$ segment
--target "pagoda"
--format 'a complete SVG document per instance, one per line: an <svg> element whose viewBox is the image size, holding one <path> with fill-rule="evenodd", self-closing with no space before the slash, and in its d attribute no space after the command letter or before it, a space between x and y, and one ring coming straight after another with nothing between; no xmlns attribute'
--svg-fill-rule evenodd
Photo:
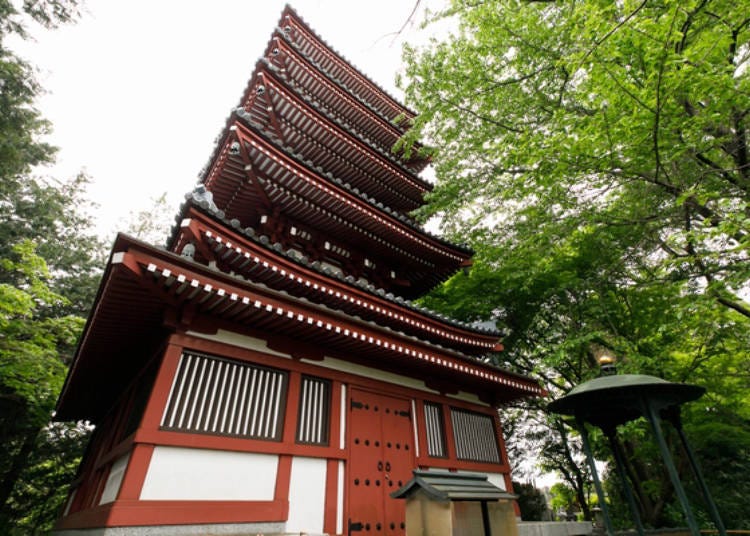
<svg viewBox="0 0 750 536"><path fill-rule="evenodd" d="M410 480L414 469L482 472L500 489L512 490L498 409L506 401L542 394L535 380L490 365L487 354L501 350L498 332L451 320L411 302L471 263L471 250L427 233L409 217L432 186L417 175L430 161L391 150L415 115L332 50L292 9L286 6L237 108L230 116L197 186L186 198L165 249L119 234L56 409L57 421L89 420L96 427L56 529L59 534L261 534L280 533L404 535L404 504L389 495Z"/></svg>

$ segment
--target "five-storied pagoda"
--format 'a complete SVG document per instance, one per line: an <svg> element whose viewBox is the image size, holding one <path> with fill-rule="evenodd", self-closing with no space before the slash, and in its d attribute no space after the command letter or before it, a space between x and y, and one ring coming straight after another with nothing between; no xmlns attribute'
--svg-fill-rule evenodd
<svg viewBox="0 0 750 536"><path fill-rule="evenodd" d="M501 348L498 333L455 322L410 303L469 263L471 251L425 232L408 217L431 187L417 176L428 161L392 153L391 148L408 127L412 113L343 59L287 7L236 109L229 118L198 187L187 198L166 248L157 248L119 234L57 407L57 420L87 420L97 425L56 529L62 534L239 534L280 533L400 535L404 533L404 502L389 497L420 469L482 472L498 487L510 490L511 480L497 408L503 402L542 393L535 380L494 367L482 357Z"/></svg>

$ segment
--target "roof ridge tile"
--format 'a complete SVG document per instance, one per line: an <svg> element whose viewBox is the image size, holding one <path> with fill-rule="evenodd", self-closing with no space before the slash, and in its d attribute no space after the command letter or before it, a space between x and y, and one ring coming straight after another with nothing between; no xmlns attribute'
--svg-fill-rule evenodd
<svg viewBox="0 0 750 536"><path fill-rule="evenodd" d="M200 208L211 215L216 219L228 225L252 241L261 245L277 254L281 255L298 265L336 279L341 282L364 291L373 296L383 298L390 302L401 306L457 328L463 329L475 333L490 336L501 336L501 332L481 327L476 327L468 323L460 321L416 304L412 301L370 284L365 284L357 280L350 282L342 275L329 269L319 261L306 261L306 257L300 258L295 255L291 255L281 247L277 249L271 243L269 238L265 235L258 235L252 227L241 228L232 226L231 222L226 219L222 211L203 202L200 198L196 199L192 191L185 196L187 200L194 203Z"/></svg>

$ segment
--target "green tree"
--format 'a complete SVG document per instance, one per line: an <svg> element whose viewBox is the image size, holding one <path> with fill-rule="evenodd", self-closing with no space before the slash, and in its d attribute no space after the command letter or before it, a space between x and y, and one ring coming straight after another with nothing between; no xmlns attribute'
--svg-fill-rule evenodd
<svg viewBox="0 0 750 536"><path fill-rule="evenodd" d="M543 520L544 515L547 510L546 500L544 494L531 483L523 483L513 481L513 487L514 493L518 495L517 501L521 514L522 521L539 521Z"/></svg>
<svg viewBox="0 0 750 536"><path fill-rule="evenodd" d="M559 482L552 485L550 489L550 493L551 497L550 504L551 509L556 513L561 511L567 513L574 513L578 508L578 503L576 499L576 491L562 483Z"/></svg>
<svg viewBox="0 0 750 536"><path fill-rule="evenodd" d="M72 315L49 317L37 314L41 309L63 303L64 298L50 290L46 282L49 277L45 261L35 253L33 242L23 241L14 246L10 258L0 258L0 273L6 282L0 283L0 402L0 432L3 442L3 455L0 459L0 504L7 506L16 485L28 462L37 441L39 433L48 423L66 373L66 368L59 357L60 348L72 347L83 325L83 319ZM8 530L12 519L5 507L0 512L0 526Z"/></svg>
<svg viewBox="0 0 750 536"><path fill-rule="evenodd" d="M50 287L67 299L46 309L42 314L74 314L85 316L93 300L104 259L102 241L93 232L93 223L88 211L90 207L84 195L90 179L82 173L64 183L36 177L29 174L16 176L5 184L5 188L0 188L0 255L7 255L15 244L23 240L33 240L37 247L36 251L47 262L51 275L49 281Z"/></svg>
<svg viewBox="0 0 750 536"><path fill-rule="evenodd" d="M60 515L62 507L67 497L70 484L76 473L80 459L89 438L90 428L84 425L72 426L66 423L49 423L37 436L36 441L23 470L20 474L6 508L12 522L11 527L7 527L7 534L23 536L42 534L47 534Z"/></svg>
<svg viewBox="0 0 750 536"><path fill-rule="evenodd" d="M55 149L38 138L49 130L49 125L34 107L34 100L41 90L31 66L16 55L8 47L6 42L9 36L17 36L25 39L29 37L27 26L32 21L49 28L74 20L78 17L78 2L74 0L31 0L23 2L22 9L18 10L18 3L10 0L0 0L0 90L0 131L2 135L0 143L0 176L4 179L0 187L4 193L17 187L16 181L30 172L33 166L52 162Z"/></svg>
<svg viewBox="0 0 750 536"><path fill-rule="evenodd" d="M596 374L595 354L603 348L620 357L620 369L705 385L710 391L685 414L687 431L728 423L745 433L749 429L748 408L750 307L747 302L750 168L746 134L750 97L746 67L750 48L750 4L715 0L640 2L541 2L489 0L482 2L455 1L441 17L454 17L458 26L454 36L421 49L406 48L404 85L408 103L419 112L412 129L396 149L409 151L412 143L421 138L435 149L436 187L418 218L437 217L447 237L468 242L477 252L471 274L456 276L424 300L426 305L465 320L495 319L508 330L505 352L497 362L540 377L554 397ZM662 468L652 462L650 436L638 422L620 437L644 519L651 525L674 524L673 493ZM548 468L565 462L571 472L566 481L585 502L585 481L579 458L553 448L550 439L560 437L575 448L575 432L554 419L534 417L551 432L539 448ZM738 528L750 522L748 507L736 509L727 523ZM537 426L520 427L512 442L538 432ZM698 417L707 413L719 418L706 421ZM721 434L703 434L706 441Z"/></svg>
<svg viewBox="0 0 750 536"><path fill-rule="evenodd" d="M50 127L34 106L34 100L41 90L32 67L12 52L7 45L9 36L28 38L27 26L39 24L48 29L78 18L78 2L74 0L35 0L20 2L0 0L0 444L0 531L4 534L37 534L48 530L62 500L62 482L71 480L86 428L48 423L86 313L94 296L103 247L92 231L84 194L89 179L82 174L65 183L35 176L38 168L53 161L55 149L42 140Z"/></svg>
<svg viewBox="0 0 750 536"><path fill-rule="evenodd" d="M34 172L42 166L53 162L56 150L42 139L51 127L35 107L35 99L42 89L36 79L33 67L13 53L6 44L10 36L29 38L27 25L35 24L50 28L76 20L79 15L78 0L32 0L21 3L8 0L0 0L0 256L7 256L15 244L24 239L33 240L37 245L37 251L48 263L52 276L50 283L54 289L66 296L68 309L62 312L85 313L90 305L98 273L96 269L101 263L102 244L91 231L92 223L84 193L89 180L85 173L64 182L34 177Z"/></svg>
<svg viewBox="0 0 750 536"><path fill-rule="evenodd" d="M748 190L750 174L745 130L750 101L746 64L750 22L744 2L675 0L659 2L529 2L519 1L455 2L451 13L460 18L460 33L448 42L438 43L421 53L407 47L407 98L420 112L406 142L425 137L441 151L436 163L438 185L422 215L445 214L443 224L448 231L469 231L474 243L493 238L523 218L539 221L539 215L566 234L583 227L622 226L632 231L632 262L659 275L694 282L696 290L749 317L750 308L736 293L747 281ZM499 210L516 214L513 219L500 218Z"/></svg>

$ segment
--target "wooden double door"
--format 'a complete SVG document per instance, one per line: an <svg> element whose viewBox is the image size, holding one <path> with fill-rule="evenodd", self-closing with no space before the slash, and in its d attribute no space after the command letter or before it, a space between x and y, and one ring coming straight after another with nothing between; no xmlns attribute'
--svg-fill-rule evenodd
<svg viewBox="0 0 750 536"><path fill-rule="evenodd" d="M390 493L400 488L412 478L412 471L415 467L414 438L412 409L410 400L360 390L352 389L349 404L349 462L347 483L348 495L348 535L404 536L405 500L391 498Z"/></svg>

